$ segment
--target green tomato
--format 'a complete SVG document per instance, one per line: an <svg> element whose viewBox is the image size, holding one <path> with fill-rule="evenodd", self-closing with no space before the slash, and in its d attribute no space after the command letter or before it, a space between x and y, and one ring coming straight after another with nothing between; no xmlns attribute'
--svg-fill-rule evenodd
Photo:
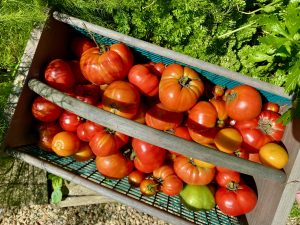
<svg viewBox="0 0 300 225"><path fill-rule="evenodd" d="M212 209L215 205L215 201L213 193L211 191L208 186L204 185L191 185L187 184L180 193L179 195L182 203L185 206L189 209L193 211L208 210Z"/></svg>

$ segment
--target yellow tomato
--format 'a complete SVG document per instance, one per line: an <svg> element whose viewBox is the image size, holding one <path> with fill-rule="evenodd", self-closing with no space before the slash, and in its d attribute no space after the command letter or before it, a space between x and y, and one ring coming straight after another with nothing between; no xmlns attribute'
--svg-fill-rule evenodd
<svg viewBox="0 0 300 225"><path fill-rule="evenodd" d="M240 148L242 143L243 139L239 131L234 128L224 128L219 131L214 139L214 142L216 146L219 150L223 152L230 153L230 154L234 152Z"/></svg>
<svg viewBox="0 0 300 225"><path fill-rule="evenodd" d="M210 163L208 163L204 161L196 159L193 159L194 162L197 166L202 167L209 168L213 168L216 166Z"/></svg>
<svg viewBox="0 0 300 225"><path fill-rule="evenodd" d="M260 148L259 155L260 160L262 163L262 164L278 169L282 169L288 162L288 154L284 148L278 144L274 143L267 143Z"/></svg>

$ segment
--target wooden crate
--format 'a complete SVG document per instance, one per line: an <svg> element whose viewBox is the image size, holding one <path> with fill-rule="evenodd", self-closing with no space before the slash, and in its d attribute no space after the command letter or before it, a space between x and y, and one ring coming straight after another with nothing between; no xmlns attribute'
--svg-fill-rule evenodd
<svg viewBox="0 0 300 225"><path fill-rule="evenodd" d="M235 224L244 223L254 225L278 225L285 224L294 200L296 192L299 188L300 168L300 130L300 123L297 119L288 125L282 142L287 147L290 159L288 164L283 171L277 170L213 150L193 142L189 142L168 134L114 115L64 95L37 80L42 80L44 68L50 60L57 58L68 59L68 46L70 37L79 32L87 35L86 29L92 32L98 42L109 44L117 42L123 42L132 48L136 56L145 57L155 62L162 62L166 64L177 63L191 67L213 83L223 85L229 88L244 83L256 87L267 100L276 102L283 106L291 105L291 97L285 94L283 89L225 69L125 35L86 22L66 15L55 12L41 29L34 30L25 50L19 72L14 84L14 92L10 97L7 113L10 123L5 142L5 151L31 164L95 191L100 194L116 200L174 224ZM231 217L222 214L218 208L205 212L193 213L181 205L178 197L169 197L161 193L151 198L142 196L138 190L130 187L126 178L118 181L106 179L97 172L93 160L80 163L69 157L62 158L50 153L42 152L35 144L36 136L33 131L35 122L31 114L31 103L35 95L34 91L66 109L70 110L83 117L115 130L118 130L130 136L139 138L167 149L177 151L188 156L198 158L218 165L227 167L253 176L258 194L258 204L252 212L239 218Z"/></svg>

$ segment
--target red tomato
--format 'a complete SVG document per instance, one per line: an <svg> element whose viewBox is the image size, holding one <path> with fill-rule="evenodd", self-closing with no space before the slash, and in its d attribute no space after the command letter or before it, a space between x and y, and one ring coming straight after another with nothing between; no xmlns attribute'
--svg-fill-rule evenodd
<svg viewBox="0 0 300 225"><path fill-rule="evenodd" d="M200 144L206 145L210 144L214 144L214 139L216 136L219 130L218 128L214 127L207 130L199 131L194 130L190 128L188 128L189 133L192 139L196 142Z"/></svg>
<svg viewBox="0 0 300 225"><path fill-rule="evenodd" d="M228 115L228 116L237 121L249 120L253 119L257 117L261 111L262 107L262 101L260 93L254 88L250 86L246 85L239 85L226 91L224 96L226 104L226 108Z"/></svg>
<svg viewBox="0 0 300 225"><path fill-rule="evenodd" d="M225 87L223 86L217 85L216 84L213 88L212 92L215 99L217 99L223 96L225 92L224 88L225 90Z"/></svg>
<svg viewBox="0 0 300 225"><path fill-rule="evenodd" d="M183 112L188 110L195 105L200 96L204 93L204 85L198 74L195 71L188 67L184 67L180 65L176 64L172 64L167 66L163 72L159 86L159 98L162 103L165 107L171 111L178 112Z"/></svg>
<svg viewBox="0 0 300 225"><path fill-rule="evenodd" d="M86 80L82 73L80 68L80 64L79 61L75 60L71 60L73 61L68 61L68 65L69 64L75 79L75 83L78 84L84 84L88 83L88 80Z"/></svg>
<svg viewBox="0 0 300 225"><path fill-rule="evenodd" d="M115 81L109 85L105 90L102 97L103 109L110 112L126 118L131 119L135 117L138 111L140 103L140 95L138 91L131 83L123 81Z"/></svg>
<svg viewBox="0 0 300 225"><path fill-rule="evenodd" d="M137 113L132 119L133 120L136 122L143 124L144 124L146 123L145 119L146 109L145 105L141 102Z"/></svg>
<svg viewBox="0 0 300 225"><path fill-rule="evenodd" d="M188 158L183 156L179 156L175 158L174 163L174 170L177 176L186 183L188 184L199 185L204 185L208 184L213 180L215 173L215 168L208 167L204 167L201 165L197 165L197 161L191 158Z"/></svg>
<svg viewBox="0 0 300 225"><path fill-rule="evenodd" d="M215 179L218 185L222 187L227 187L231 182L238 183L239 183L241 179L240 177L240 173L236 171L228 170L230 171L222 172L218 171L216 174Z"/></svg>
<svg viewBox="0 0 300 225"><path fill-rule="evenodd" d="M133 163L132 161L128 159L120 153L110 155L106 156L97 156L95 161L97 169L102 175L112 179L121 179L129 175L133 170Z"/></svg>
<svg viewBox="0 0 300 225"><path fill-rule="evenodd" d="M45 79L47 83L48 84L52 87L57 89L61 91L65 91L71 88L72 88L75 83L75 78L73 74L72 70L68 62L65 61L61 59L55 59L48 64L45 70Z"/></svg>
<svg viewBox="0 0 300 225"><path fill-rule="evenodd" d="M253 210L256 205L257 201L257 196L256 194L251 188L244 184L238 184L232 183L232 187L224 188L226 187L221 187L216 191L215 195L215 199L218 206L223 213L232 216L239 216L247 213Z"/></svg>
<svg viewBox="0 0 300 225"><path fill-rule="evenodd" d="M75 86L74 91L75 97L80 100L84 102L92 105L96 105L102 94L101 94L102 92L99 87L98 85L88 84L84 84L86 85L79 85Z"/></svg>
<svg viewBox="0 0 300 225"><path fill-rule="evenodd" d="M76 159L75 160L80 162L89 160L95 157L95 156L92 151L89 145L87 144L89 143L81 143L79 150L72 156Z"/></svg>
<svg viewBox="0 0 300 225"><path fill-rule="evenodd" d="M202 131L215 127L215 126L217 119L217 112L215 108L210 102L204 101L199 101L190 111L188 117L188 119L186 123L187 127L194 130L198 132Z"/></svg>
<svg viewBox="0 0 300 225"><path fill-rule="evenodd" d="M241 149L236 150L234 153L235 156L246 159L249 159L249 153L243 148L239 148Z"/></svg>
<svg viewBox="0 0 300 225"><path fill-rule="evenodd" d="M61 126L63 130L72 132L76 132L77 131L77 127L82 123L83 123L83 120L79 116L75 114L65 110L60 116L59 120L60 126Z"/></svg>
<svg viewBox="0 0 300 225"><path fill-rule="evenodd" d="M91 121L88 121L87 119L87 121L81 124L77 127L77 136L78 136L80 140L85 141L87 142L91 140L91 139L95 134L103 129L102 126L99 125Z"/></svg>
<svg viewBox="0 0 300 225"><path fill-rule="evenodd" d="M83 53L84 52L89 49L93 47L96 47L96 45L93 41L86 37L82 36L77 36L73 38L71 42L71 49L75 56L79 59Z"/></svg>
<svg viewBox="0 0 300 225"><path fill-rule="evenodd" d="M80 141L78 137L74 133L66 131L63 131L58 133L53 137L52 144L52 149L57 155L62 156L69 156L73 155L79 150L80 146Z"/></svg>
<svg viewBox="0 0 300 225"><path fill-rule="evenodd" d="M224 100L220 99L213 99L215 98L209 100L209 102L215 107L217 114L218 121L217 122L217 126L220 127L224 127L225 125L225 121L228 117L228 115L226 109L226 104Z"/></svg>
<svg viewBox="0 0 300 225"><path fill-rule="evenodd" d="M154 73L159 76L161 76L166 67L164 63L160 62L156 63L154 63L153 68Z"/></svg>
<svg viewBox="0 0 300 225"><path fill-rule="evenodd" d="M136 86L141 93L149 97L156 96L158 93L159 80L157 76L150 71L146 66L139 64L132 67L129 72L128 77L129 82Z"/></svg>
<svg viewBox="0 0 300 225"><path fill-rule="evenodd" d="M131 186L135 187L139 187L141 183L146 177L145 173L142 172L138 170L135 170L131 172L128 176L128 181Z"/></svg>
<svg viewBox="0 0 300 225"><path fill-rule="evenodd" d="M168 165L165 165L161 167L154 170L153 172L153 176L160 184L160 190L167 195L172 196L178 195L181 191L183 187L183 183L177 176L174 171L172 167Z"/></svg>
<svg viewBox="0 0 300 225"><path fill-rule="evenodd" d="M45 122L50 122L54 121L59 118L63 110L60 107L53 103L40 96L39 96L35 98L32 104L32 115L37 119L40 121Z"/></svg>
<svg viewBox="0 0 300 225"><path fill-rule="evenodd" d="M174 130L174 135L185 139L191 141L193 140L190 135L187 127L182 126L180 127L176 127Z"/></svg>
<svg viewBox="0 0 300 225"><path fill-rule="evenodd" d="M249 158L248 158L250 161L262 164L262 162L260 160L259 153L249 153Z"/></svg>
<svg viewBox="0 0 300 225"><path fill-rule="evenodd" d="M150 179L146 179L142 181L140 185L140 190L143 195L147 196L151 197L149 196L154 196L158 191L158 186L159 184L154 180Z"/></svg>
<svg viewBox="0 0 300 225"><path fill-rule="evenodd" d="M263 110L268 110L278 113L280 109L280 107L277 103L271 102L266 102L268 103L263 104Z"/></svg>
<svg viewBox="0 0 300 225"><path fill-rule="evenodd" d="M158 103L153 106L146 112L145 119L147 125L156 129L165 131L168 130L174 129L179 126L182 122L183 118L183 114L179 112L172 112L166 109L162 103Z"/></svg>
<svg viewBox="0 0 300 225"><path fill-rule="evenodd" d="M44 122L38 125L38 132L39 136L38 145L45 150L53 152L52 151L52 141L54 136L61 131L61 127L55 122Z"/></svg>
<svg viewBox="0 0 300 225"><path fill-rule="evenodd" d="M102 54L101 49L95 47L89 49L83 53L80 59L80 64L81 70L86 79L92 83L100 85L105 84L109 84L116 80L120 80L124 79L127 75L130 69L133 65L133 56L131 51L126 45L121 43L117 43L110 46L109 50L103 53Z"/></svg>
<svg viewBox="0 0 300 225"><path fill-rule="evenodd" d="M112 130L108 128L102 127L102 129L95 134L94 135L91 139L89 143L90 146L93 152L96 156L105 156L118 153L121 147L125 145L129 140L128 136L117 131Z"/></svg>

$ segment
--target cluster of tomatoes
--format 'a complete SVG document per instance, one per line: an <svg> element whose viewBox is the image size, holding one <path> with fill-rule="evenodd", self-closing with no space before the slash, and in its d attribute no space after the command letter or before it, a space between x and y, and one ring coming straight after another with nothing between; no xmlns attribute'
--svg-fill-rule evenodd
<svg viewBox="0 0 300 225"><path fill-rule="evenodd" d="M284 167L288 159L287 153L280 143L285 127L279 120L279 105L271 102L263 103L260 93L253 87L246 85L237 86L227 90L223 87L207 83L197 72L188 67L177 64L166 65L152 62L141 64L136 63L131 49L123 43L112 44L111 46L97 46L90 40L84 37L77 37L70 43L75 60L53 59L45 68L44 79L47 84L75 98L99 108L157 129L212 148L212 149L248 159L279 169ZM60 156L74 156L78 162L95 158L96 167L101 174L109 178L116 179L128 178L130 184L139 188L144 195L151 196L160 191L170 196L179 195L184 202L206 201L198 196L180 195L186 186L209 186L215 202L224 213L235 216L247 213L255 207L257 200L256 193L242 180L239 172L220 167L161 148L82 118L71 112L67 111L39 96L34 99L32 106L32 114L39 122L39 144L43 149L54 152ZM194 209L198 207L189 206Z"/></svg>

